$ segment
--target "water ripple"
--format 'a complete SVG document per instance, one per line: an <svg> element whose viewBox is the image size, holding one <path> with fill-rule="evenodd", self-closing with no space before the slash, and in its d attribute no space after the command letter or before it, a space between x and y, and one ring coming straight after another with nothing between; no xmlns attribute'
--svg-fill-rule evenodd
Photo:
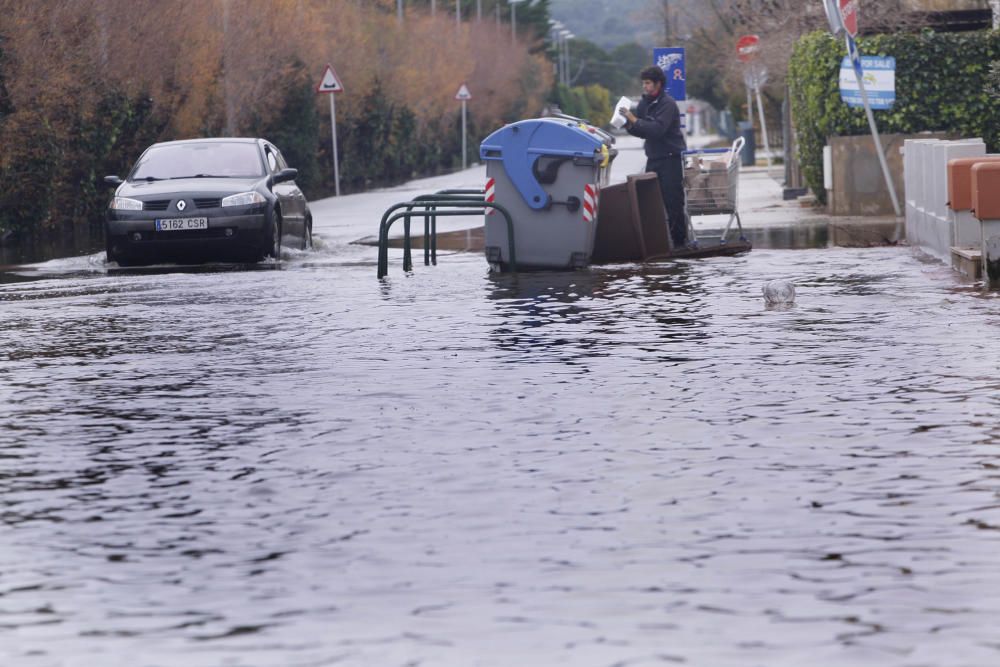
<svg viewBox="0 0 1000 667"><path fill-rule="evenodd" d="M389 279L378 284L368 250L289 257L280 271L95 272L0 285L0 527L0 663L16 665L656 665L991 665L999 662L1000 572L994 556L1000 546L999 301L900 249L756 251L746 257L651 266L619 265L572 273L489 276L480 257L453 254L404 276L395 257ZM794 307L768 310L759 286L772 279L793 280L798 294Z"/></svg>

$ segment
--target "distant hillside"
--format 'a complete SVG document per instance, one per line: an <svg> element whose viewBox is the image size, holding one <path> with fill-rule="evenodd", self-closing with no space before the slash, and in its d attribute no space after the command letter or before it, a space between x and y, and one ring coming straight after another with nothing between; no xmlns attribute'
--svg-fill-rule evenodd
<svg viewBox="0 0 1000 667"><path fill-rule="evenodd" d="M591 41L605 49L610 49L629 42L637 42L646 46L651 46L658 40L657 36L663 32L655 16L655 3L650 0L550 0L550 12L553 18L563 23L577 36Z"/></svg>

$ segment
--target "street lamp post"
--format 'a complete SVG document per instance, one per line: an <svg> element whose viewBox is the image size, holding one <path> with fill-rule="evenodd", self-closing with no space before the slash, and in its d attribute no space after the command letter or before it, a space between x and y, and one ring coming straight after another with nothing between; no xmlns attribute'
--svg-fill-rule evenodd
<svg viewBox="0 0 1000 667"><path fill-rule="evenodd" d="M563 30L561 33L563 37L564 61L564 83L568 88L571 84L570 69L570 63L569 40L573 39L575 36L570 30Z"/></svg>
<svg viewBox="0 0 1000 667"><path fill-rule="evenodd" d="M562 68L562 54L560 42L560 32L564 25L560 21L554 20L550 20L549 22L552 38L552 44L556 53L557 82L561 84L563 79Z"/></svg>
<svg viewBox="0 0 1000 667"><path fill-rule="evenodd" d="M568 34L568 30L563 29L559 31L557 38L557 45L560 79L559 77L560 84L565 85L566 77L566 66L564 56L565 35Z"/></svg>
<svg viewBox="0 0 1000 667"><path fill-rule="evenodd" d="M403 0L397 0L397 19L400 24L404 23L403 22Z"/></svg>

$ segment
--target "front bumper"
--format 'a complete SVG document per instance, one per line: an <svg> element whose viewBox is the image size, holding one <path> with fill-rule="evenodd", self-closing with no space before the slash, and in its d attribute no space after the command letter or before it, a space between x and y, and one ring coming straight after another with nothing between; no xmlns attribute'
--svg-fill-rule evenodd
<svg viewBox="0 0 1000 667"><path fill-rule="evenodd" d="M268 231L269 214L266 210L249 213L228 214L217 209L212 211L200 211L188 216L147 211L108 211L105 230L108 247L112 255L122 259L142 261L203 262L213 260L245 259L268 245L270 238ZM205 217L208 221L208 229L194 230L157 231L154 226L157 218Z"/></svg>

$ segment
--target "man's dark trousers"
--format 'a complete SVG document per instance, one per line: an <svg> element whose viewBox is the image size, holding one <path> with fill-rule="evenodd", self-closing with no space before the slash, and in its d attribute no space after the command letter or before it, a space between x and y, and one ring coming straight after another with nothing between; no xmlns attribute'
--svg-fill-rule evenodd
<svg viewBox="0 0 1000 667"><path fill-rule="evenodd" d="M670 157L651 159L647 161L646 172L653 172L657 174L661 193L667 213L669 230L674 248L683 248L687 241L687 225L685 213L683 182L683 156L670 156Z"/></svg>

